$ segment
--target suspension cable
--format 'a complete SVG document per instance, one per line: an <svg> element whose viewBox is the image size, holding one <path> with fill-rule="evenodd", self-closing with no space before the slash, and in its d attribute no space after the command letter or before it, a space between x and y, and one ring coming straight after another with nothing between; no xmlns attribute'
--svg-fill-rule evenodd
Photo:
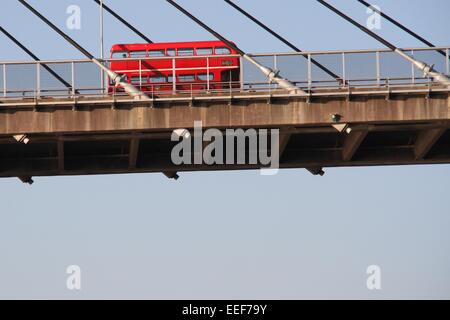
<svg viewBox="0 0 450 320"><path fill-rule="evenodd" d="M420 41L430 47L436 47L435 45L415 32L405 26L390 16L386 14L375 6L363 0L355 0L377 13L388 21L390 22L401 29ZM446 57L447 57L447 55L444 51L440 50L438 50L439 53Z"/></svg>
<svg viewBox="0 0 450 320"><path fill-rule="evenodd" d="M16 38L2 27L0 25L0 31L13 42L37 62L42 61L33 52L26 47ZM41 66L45 69L55 78L65 86L69 89L72 90L72 85L70 84L46 64L41 64Z"/></svg>
<svg viewBox="0 0 450 320"><path fill-rule="evenodd" d="M248 18L278 39L296 52L300 53L304 52L285 38L280 35L256 18L233 2L229 0L223 0L228 4ZM329 75L337 80L341 81L343 79L339 76L326 67L314 59L311 59L311 63L315 65L323 71ZM308 59L308 56L303 55L304 58Z"/></svg>
<svg viewBox="0 0 450 320"><path fill-rule="evenodd" d="M393 44L383 38L359 23L330 4L323 0L316 0L320 3L352 24L366 33L372 37L385 45L393 51L397 53L405 59L410 62L417 68L422 71L425 77L432 77L436 81L450 88L450 78L443 74L433 69L433 67L423 62L417 60L412 57Z"/></svg>
<svg viewBox="0 0 450 320"><path fill-rule="evenodd" d="M145 41L148 43L153 43L153 41L135 27L128 22L117 13L105 4L103 2L103 8L114 17L139 36ZM97 4L101 5L101 2L98 0L94 0Z"/></svg>

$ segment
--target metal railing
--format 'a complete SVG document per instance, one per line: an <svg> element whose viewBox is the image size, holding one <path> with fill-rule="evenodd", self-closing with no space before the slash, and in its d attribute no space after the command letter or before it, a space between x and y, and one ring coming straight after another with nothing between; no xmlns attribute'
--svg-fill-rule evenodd
<svg viewBox="0 0 450 320"><path fill-rule="evenodd" d="M378 88L389 87L435 85L435 81L422 75L412 64L388 49L374 50L316 51L297 53L276 53L256 54L250 55L264 65L275 70L305 91L310 92L333 89L340 90L348 88ZM125 62L138 66L133 70L125 69L122 73L134 72L137 76L132 83L152 97L178 94L194 96L203 94L218 93L252 92L259 91L263 92L280 90L276 83L270 83L264 75L254 66L237 55L207 55L199 56L151 57L104 60L107 65L116 62ZM86 96L98 97L107 96L126 96L122 89L114 87L108 83L102 83L102 77L96 65L89 60L56 60L54 61L10 61L0 62L0 99L77 97ZM431 48L408 48L402 49L415 58L431 65L439 72L450 76L450 46ZM240 81L233 81L231 75L228 81L220 81L209 77L217 68L231 70L239 68ZM176 76L184 71L188 74L192 71L205 74L206 79L183 82ZM170 81L167 77L165 83L151 83L146 74L159 72L172 75ZM214 65L220 58L227 59L239 58L240 68L232 65L219 66ZM341 77L334 79L315 65L315 60ZM47 65L66 81L70 87L59 81L42 66ZM157 70L152 67L152 61L167 61L167 67ZM183 62L192 61L201 61L197 66L185 67ZM445 51L445 57L438 51ZM115 71L121 73L120 69Z"/></svg>

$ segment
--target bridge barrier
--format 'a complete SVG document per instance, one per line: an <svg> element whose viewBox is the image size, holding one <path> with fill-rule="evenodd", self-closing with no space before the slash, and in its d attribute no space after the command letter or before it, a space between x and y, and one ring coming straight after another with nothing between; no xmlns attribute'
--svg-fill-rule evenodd
<svg viewBox="0 0 450 320"><path fill-rule="evenodd" d="M388 49L376 50L316 51L298 53L274 53L256 54L250 55L264 65L271 68L307 92L324 89L336 89L366 87L388 87L433 84L433 80L425 77L412 64ZM55 60L51 61L8 61L0 62L0 99L91 96L98 97L109 95L126 95L121 89L109 87L107 76L103 84L100 69L89 60ZM279 90L277 83L269 83L266 77L253 65L241 58L240 81L226 81L219 84L211 82L209 75L213 70L209 62L220 57L236 58L236 55L215 56L208 56L111 59L103 61L108 65L114 61L123 61L132 62L139 66L136 71L140 74L151 69L151 61L165 59L170 66L166 69L175 72L192 69L180 67L183 61L195 59L206 59L207 67L194 69L209 74L204 81L185 84L176 79L172 82L164 84L145 84L142 77L133 80L133 84L145 91L151 96L157 95L223 93L249 91L262 91ZM437 48L407 48L403 50L415 58L434 66L435 70L450 76L450 47L441 47ZM331 71L340 76L336 80L313 63L316 61L325 66ZM45 69L44 64L55 72L67 83L58 80Z"/></svg>

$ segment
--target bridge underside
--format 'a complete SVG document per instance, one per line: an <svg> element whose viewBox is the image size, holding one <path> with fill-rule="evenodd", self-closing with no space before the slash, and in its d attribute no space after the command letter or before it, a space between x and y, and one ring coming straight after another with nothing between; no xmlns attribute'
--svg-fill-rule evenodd
<svg viewBox="0 0 450 320"><path fill-rule="evenodd" d="M185 165L179 166L172 164L170 155L175 142L170 141L172 130L181 128L192 129L195 121L202 121L204 128L232 129L241 128L280 128L280 168L306 168L315 173L327 167L428 164L450 163L450 103L448 92L428 93L373 94L352 96L329 96L313 97L308 101L304 97L272 96L261 94L257 96L214 97L195 101L185 98L151 102L127 101L112 102L105 100L74 104L71 100L49 101L37 105L23 101L14 106L0 104L0 177L19 177L147 172L164 172L168 175L183 171L256 169L260 165ZM30 140L28 144L19 143L12 136L25 134Z"/></svg>

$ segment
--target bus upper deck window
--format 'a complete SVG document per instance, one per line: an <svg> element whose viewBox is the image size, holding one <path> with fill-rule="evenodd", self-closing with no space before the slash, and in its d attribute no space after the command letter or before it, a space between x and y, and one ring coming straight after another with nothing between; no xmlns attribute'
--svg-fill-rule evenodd
<svg viewBox="0 0 450 320"><path fill-rule="evenodd" d="M128 51L116 51L112 53L112 58L115 59L119 59L128 58Z"/></svg>
<svg viewBox="0 0 450 320"><path fill-rule="evenodd" d="M150 50L149 52L149 56L152 57L161 57L165 56L165 51L163 49L159 49L157 50Z"/></svg>
<svg viewBox="0 0 450 320"><path fill-rule="evenodd" d="M170 56L176 56L176 50L174 49L167 49L167 55Z"/></svg>
<svg viewBox="0 0 450 320"><path fill-rule="evenodd" d="M181 56L193 56L194 54L194 49L192 48L180 48L182 49L178 49L178 55Z"/></svg>
<svg viewBox="0 0 450 320"><path fill-rule="evenodd" d="M130 53L130 57L133 58L142 58L147 56L146 51L142 50L138 50L140 51L131 51Z"/></svg>
<svg viewBox="0 0 450 320"><path fill-rule="evenodd" d="M218 55L227 55L231 54L231 50L229 48L225 47L219 47L215 49L215 53Z"/></svg>
<svg viewBox="0 0 450 320"><path fill-rule="evenodd" d="M195 51L197 51L197 55L212 55L213 53L213 52L212 48L199 48Z"/></svg>

